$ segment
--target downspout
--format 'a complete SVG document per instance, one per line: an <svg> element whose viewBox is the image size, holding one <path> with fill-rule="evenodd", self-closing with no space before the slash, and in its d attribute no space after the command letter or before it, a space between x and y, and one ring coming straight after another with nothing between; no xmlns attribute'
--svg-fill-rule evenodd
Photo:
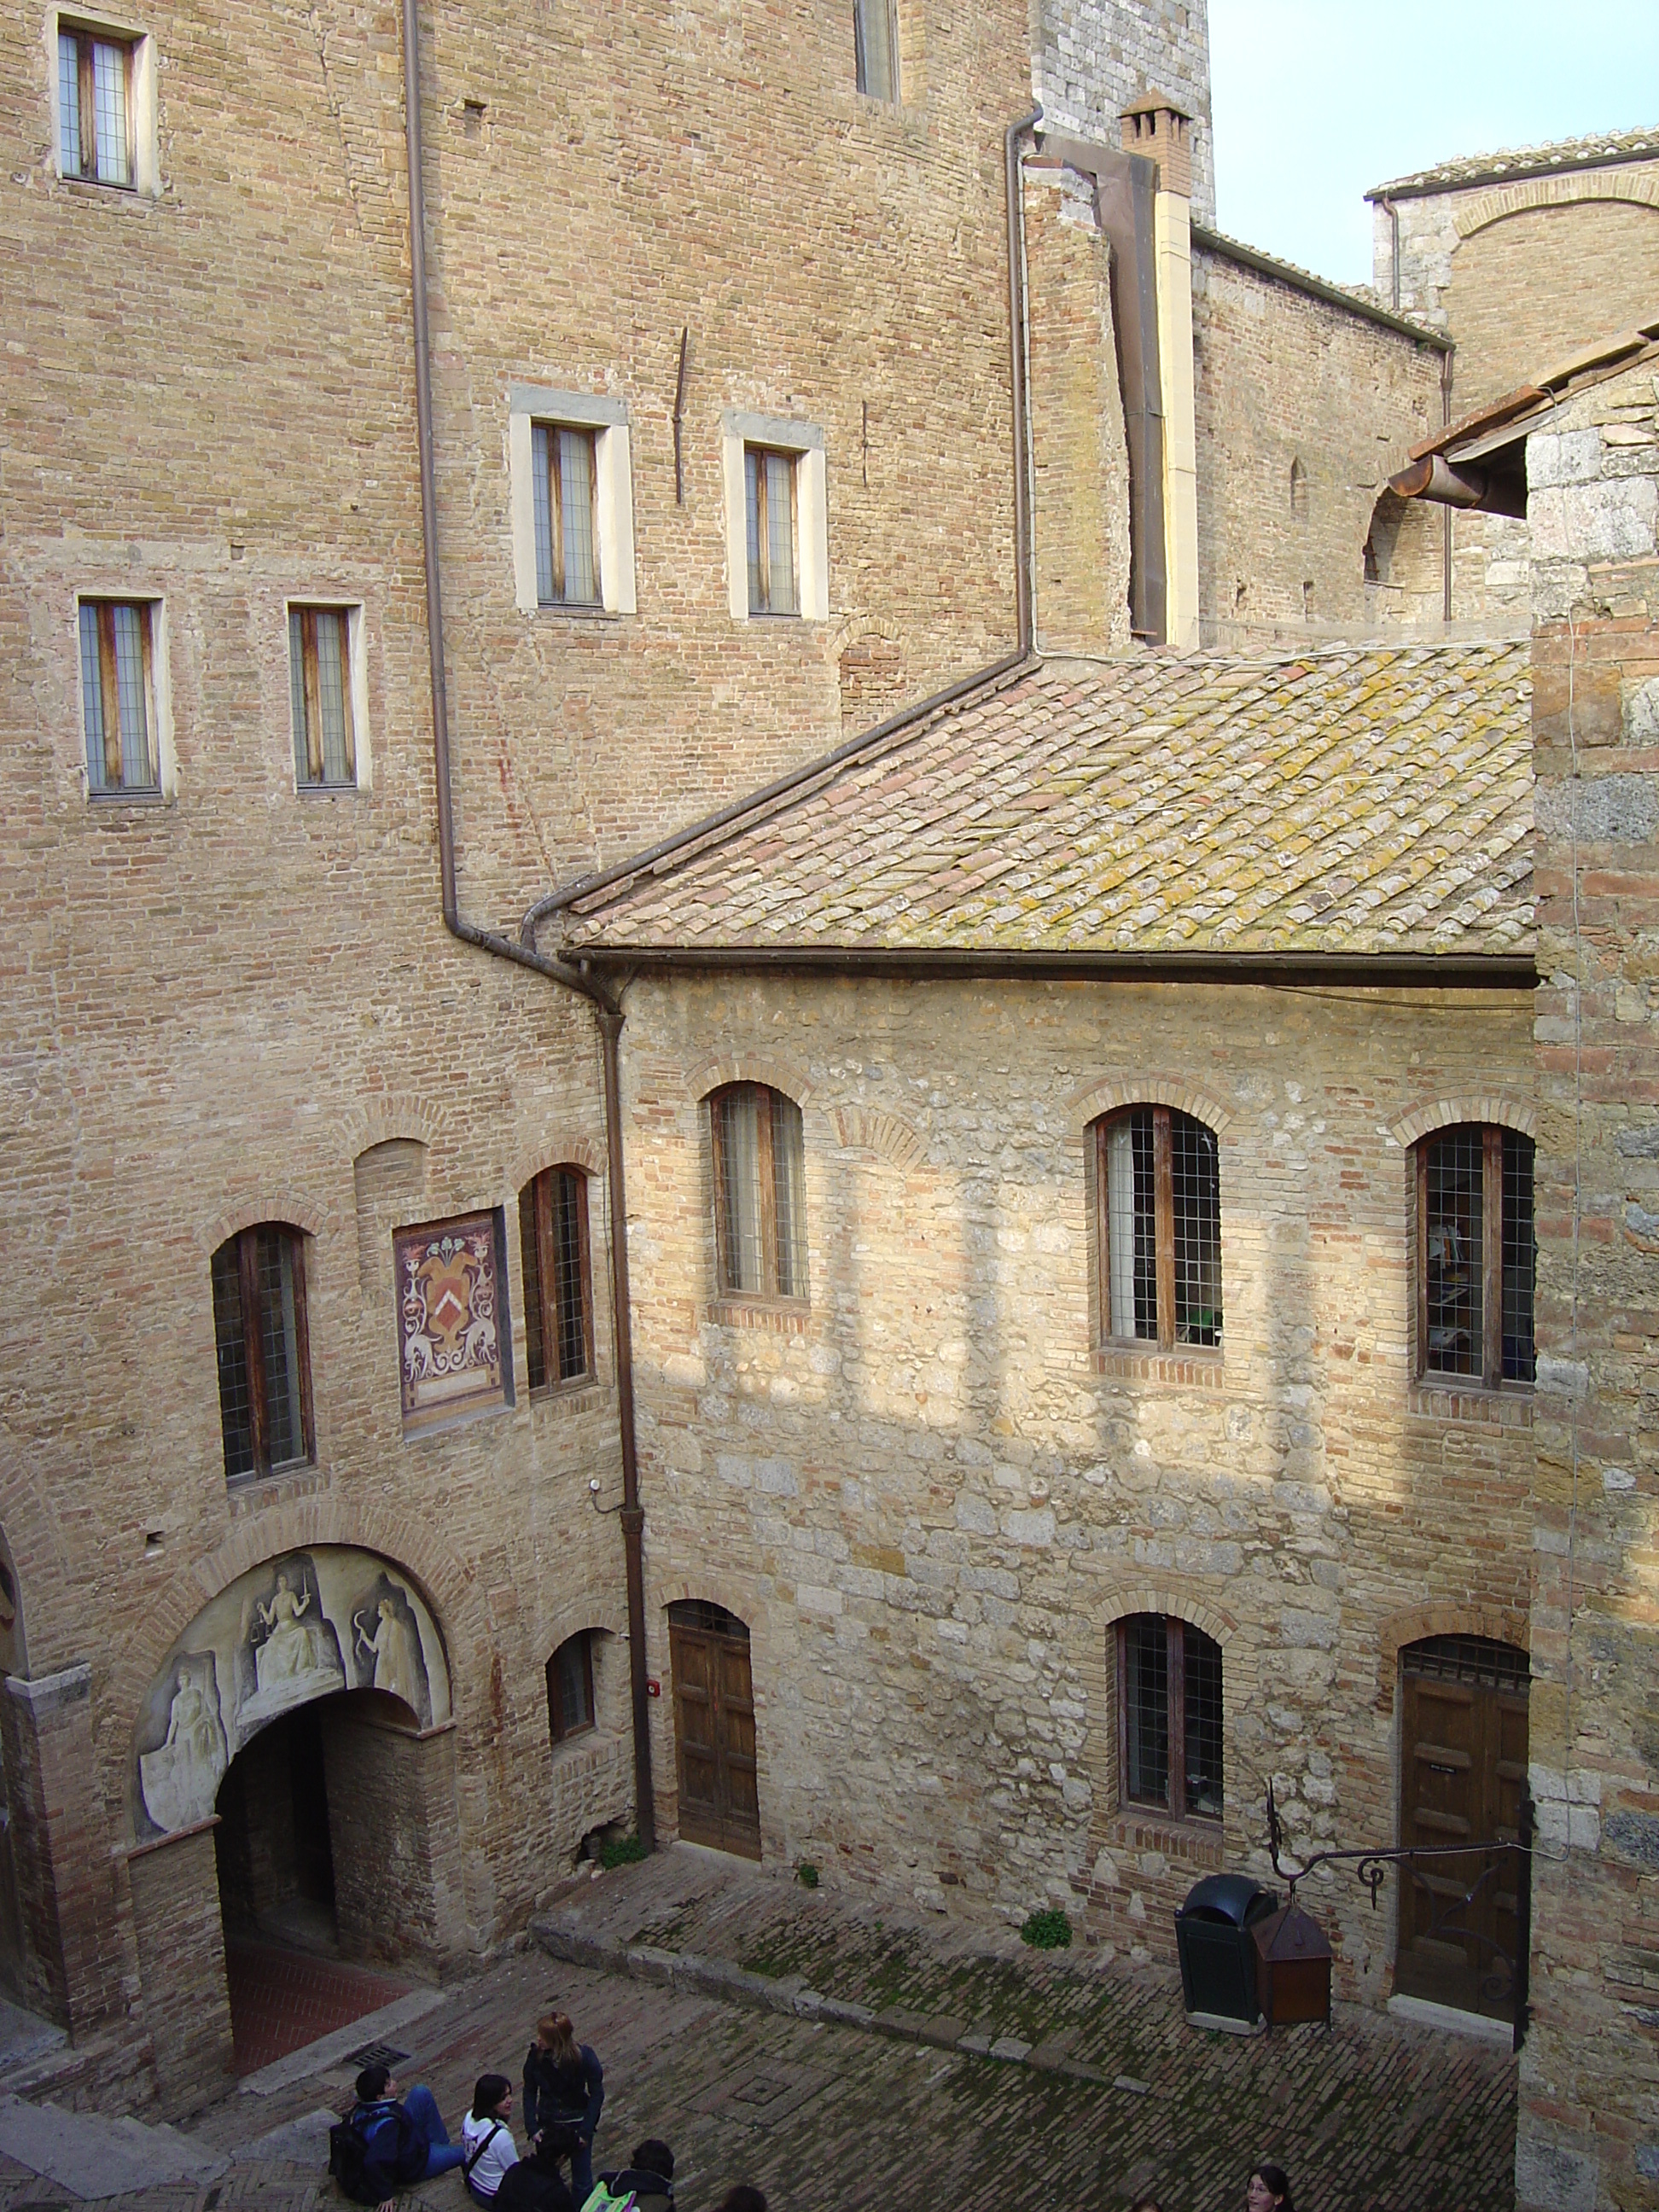
<svg viewBox="0 0 1659 2212"><path fill-rule="evenodd" d="M1017 578L1018 658L1024 659L1030 654L1034 640L1033 541L1031 525L1031 481L1034 464L1029 422L1024 225L1023 216L1023 181L1019 141L1042 120L1040 106L1006 131L1005 147L1015 503L1014 522Z"/></svg>
<svg viewBox="0 0 1659 2212"><path fill-rule="evenodd" d="M1443 526L1443 621L1449 625L1453 617L1453 538L1454 520L1452 508L1449 505L1444 509ZM1441 386L1443 429L1452 420L1452 384L1455 349L1449 347L1442 356Z"/></svg>
<svg viewBox="0 0 1659 2212"><path fill-rule="evenodd" d="M462 942L523 967L581 995L594 1006L601 1036L611 1222L610 1237L619 1433L624 1486L621 1521L625 1553L638 1832L647 1850L655 1849L642 1560L643 1510L640 1507L635 1443L617 1043L624 1016L619 1001L583 969L465 921L459 910L437 526L428 325L419 68L419 0L403 0L402 14L417 426L442 915L447 930Z"/></svg>
<svg viewBox="0 0 1659 2212"><path fill-rule="evenodd" d="M1391 239L1391 305L1393 313L1399 314L1401 310L1400 228L1397 204L1385 196L1379 203L1389 219Z"/></svg>

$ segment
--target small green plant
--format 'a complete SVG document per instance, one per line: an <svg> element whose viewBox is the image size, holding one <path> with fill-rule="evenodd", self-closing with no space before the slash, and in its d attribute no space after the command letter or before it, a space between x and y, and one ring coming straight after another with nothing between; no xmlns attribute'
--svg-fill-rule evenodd
<svg viewBox="0 0 1659 2212"><path fill-rule="evenodd" d="M643 1861L647 1856L647 1849L639 1835L635 1833L602 1841L599 1850L599 1862L605 1869L611 1870L622 1866Z"/></svg>
<svg viewBox="0 0 1659 2212"><path fill-rule="evenodd" d="M1069 1917L1061 1908L1052 1907L1032 1911L1027 1917L1020 1929L1022 1940L1029 1946L1045 1950L1069 1948L1073 1938Z"/></svg>
<svg viewBox="0 0 1659 2212"><path fill-rule="evenodd" d="M804 1860L798 1863L795 1872L798 1882L810 1889L818 1887L820 1879L818 1868L813 1863Z"/></svg>

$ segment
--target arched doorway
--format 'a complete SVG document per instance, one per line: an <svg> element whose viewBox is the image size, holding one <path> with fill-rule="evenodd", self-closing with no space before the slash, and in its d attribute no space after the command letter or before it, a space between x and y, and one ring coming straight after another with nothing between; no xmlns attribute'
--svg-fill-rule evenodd
<svg viewBox="0 0 1659 2212"><path fill-rule="evenodd" d="M437 1624L422 1595L393 1562L344 1547L316 1547L265 1561L220 1593L179 1637L154 1680L136 1732L131 1780L139 1947L178 1981L177 1944L144 1917L189 1917L201 1933L189 1965L202 1986L153 1990L145 1969L145 2002L159 2038L188 2042L191 2005L228 2011L238 2069L245 2071L385 2004L460 1946L459 1857L447 1662Z"/></svg>
<svg viewBox="0 0 1659 2212"><path fill-rule="evenodd" d="M1528 1657L1524 1650L1485 1637L1446 1635L1407 1645L1401 1653L1401 1843L1402 1846L1513 1845L1518 1844L1528 1771ZM1509 2017L1516 2002L1505 1960L1515 1960L1523 1935L1528 1863L1521 1850L1474 1852L1413 1863L1401 1870L1395 1969L1396 1992L1495 2017Z"/></svg>
<svg viewBox="0 0 1659 2212"><path fill-rule="evenodd" d="M748 1626L738 1617L707 1601L684 1601L668 1607L675 1710L679 1835L684 1839L758 1860L762 1856L757 1787L756 1724Z"/></svg>

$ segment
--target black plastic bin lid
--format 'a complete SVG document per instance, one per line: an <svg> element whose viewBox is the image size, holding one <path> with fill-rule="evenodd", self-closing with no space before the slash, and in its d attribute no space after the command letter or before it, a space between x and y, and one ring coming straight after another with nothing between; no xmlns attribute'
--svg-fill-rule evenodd
<svg viewBox="0 0 1659 2212"><path fill-rule="evenodd" d="M1241 1927L1276 1907L1276 1895L1250 1877L1241 1874L1220 1874L1204 1877L1189 1891L1177 1918L1191 1917L1228 1923Z"/></svg>

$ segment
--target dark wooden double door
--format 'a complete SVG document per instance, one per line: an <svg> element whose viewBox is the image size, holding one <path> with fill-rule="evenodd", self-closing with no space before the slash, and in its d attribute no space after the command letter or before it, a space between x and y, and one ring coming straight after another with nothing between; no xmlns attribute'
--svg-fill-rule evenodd
<svg viewBox="0 0 1659 2212"><path fill-rule="evenodd" d="M675 1708L679 1835L684 1839L759 1860L761 1849L757 1775L755 1716L748 1629L742 1621L717 1606L699 1600L670 1606L670 1637Z"/></svg>
<svg viewBox="0 0 1659 2212"><path fill-rule="evenodd" d="M1526 1653L1483 1638L1448 1636L1409 1647L1402 1653L1401 1845L1516 1844L1527 1780L1528 1666ZM1518 1849L1496 1856L1489 1850L1407 1863L1401 1870L1395 1990L1463 2009L1507 2018L1514 2009L1513 1984L1505 1960L1516 1959L1523 1935L1528 1860Z"/></svg>

